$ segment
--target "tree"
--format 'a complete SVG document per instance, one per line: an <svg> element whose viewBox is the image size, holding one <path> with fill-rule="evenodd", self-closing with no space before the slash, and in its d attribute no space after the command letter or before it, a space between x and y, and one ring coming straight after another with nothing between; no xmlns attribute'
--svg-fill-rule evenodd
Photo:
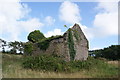
<svg viewBox="0 0 120 80"><path fill-rule="evenodd" d="M24 49L23 44L24 43L20 42L16 45L18 45L18 48L17 48L21 55L22 54L23 54Z"/></svg>
<svg viewBox="0 0 120 80"><path fill-rule="evenodd" d="M14 42L9 42L9 48L13 48L10 50L10 53L16 53L17 51L18 46L17 48L17 46L18 42L16 41Z"/></svg>
<svg viewBox="0 0 120 80"><path fill-rule="evenodd" d="M103 49L91 51L93 52L89 53L93 55L94 54L96 58L99 57L105 58L111 60L119 60L120 58L120 45L112 45L108 47Z"/></svg>
<svg viewBox="0 0 120 80"><path fill-rule="evenodd" d="M21 42L16 41L14 42L9 42L9 47L13 48L9 51L12 53L16 53L18 50L20 53L24 53L23 52L24 47L23 49L23 43Z"/></svg>
<svg viewBox="0 0 120 80"><path fill-rule="evenodd" d="M2 52L5 53L5 46L7 46L7 45L5 40L0 39L0 47L2 47Z"/></svg>
<svg viewBox="0 0 120 80"><path fill-rule="evenodd" d="M28 35L28 40L34 43L39 41L40 40L45 38L46 37L42 34L44 33L42 33L38 30L36 30L32 32Z"/></svg>

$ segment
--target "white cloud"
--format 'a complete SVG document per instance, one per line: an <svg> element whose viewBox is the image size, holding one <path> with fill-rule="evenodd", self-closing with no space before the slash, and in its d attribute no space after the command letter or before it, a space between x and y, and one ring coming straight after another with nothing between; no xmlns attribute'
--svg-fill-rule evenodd
<svg viewBox="0 0 120 80"><path fill-rule="evenodd" d="M93 34L90 32L92 31L91 28L89 28L86 26L80 23L77 23L80 27L85 35L88 40L89 38L89 40L93 38ZM70 28L71 28L75 25L71 25Z"/></svg>
<svg viewBox="0 0 120 80"><path fill-rule="evenodd" d="M45 37L49 37L57 35L62 35L64 33L60 30L62 29L55 29L52 31L48 31L45 35Z"/></svg>
<svg viewBox="0 0 120 80"><path fill-rule="evenodd" d="M96 2L118 2L120 0L93 0Z"/></svg>
<svg viewBox="0 0 120 80"><path fill-rule="evenodd" d="M103 11L104 12L116 12L118 7L117 6L117 2L99 2L98 6L95 8L99 10L99 12Z"/></svg>
<svg viewBox="0 0 120 80"><path fill-rule="evenodd" d="M118 5L117 2L99 2L97 7L95 9L99 12L95 15L95 19L93 21L93 27L86 27L85 25L79 24L81 27L83 31L88 39L93 39L99 37L99 38L102 37L107 37L115 35L119 34L118 33L118 7L117 9Z"/></svg>
<svg viewBox="0 0 120 80"><path fill-rule="evenodd" d="M88 40L92 39L94 37L91 31L91 28L89 28L86 26L82 24L79 24L83 32Z"/></svg>
<svg viewBox="0 0 120 80"><path fill-rule="evenodd" d="M90 50L98 50L103 48L98 47L94 47L89 49Z"/></svg>
<svg viewBox="0 0 120 80"><path fill-rule="evenodd" d="M93 32L97 33L96 36L99 36L97 35L102 36L106 36L117 35L118 33L118 14L116 13L101 13L103 14L98 14L95 16L94 25L96 27L93 28Z"/></svg>
<svg viewBox="0 0 120 80"><path fill-rule="evenodd" d="M38 29L44 25L44 24L40 22L38 18L33 18L31 19L30 19L26 21L19 21L19 27L20 25L22 30L23 28L26 32L30 32L36 30L34 29Z"/></svg>
<svg viewBox="0 0 120 80"><path fill-rule="evenodd" d="M118 8L118 3L116 2L99 2L98 7L97 5L97 10L99 10L99 11L95 17L93 24L95 26L92 28L92 32L95 37L98 37L96 36L101 37L101 36L104 37L113 35L117 35L118 33L118 10L117 6Z"/></svg>
<svg viewBox="0 0 120 80"><path fill-rule="evenodd" d="M79 24L79 25L84 33L85 33L86 36L89 40L92 36L93 35L89 32L89 28L84 25L83 25L80 23L81 19L80 13L80 9L77 4L73 3L69 1L64 1L61 5L59 11L59 17L61 20L66 22L67 23L73 25L69 27L74 27L72 26L76 23Z"/></svg>
<svg viewBox="0 0 120 80"><path fill-rule="evenodd" d="M73 3L69 1L64 1L61 5L59 11L59 17L61 20L66 22L67 23L71 24L80 23L81 18L80 15L80 10L77 4Z"/></svg>
<svg viewBox="0 0 120 80"><path fill-rule="evenodd" d="M106 37L114 35L117 35L118 33L118 7L117 9L118 5L117 0L115 1L117 2L102 2L99 0L96 1L100 1L99 2L96 8L95 9L99 12L95 15L95 19L93 21L93 27L88 27L79 22L81 21L80 10L77 4L73 3L69 1L64 1L60 7L59 13L60 12L59 16L61 20L72 25L75 23L78 23L82 29L88 39L90 39L98 37Z"/></svg>
<svg viewBox="0 0 120 80"><path fill-rule="evenodd" d="M25 16L28 16L28 14L31 10L26 4L22 4L18 1L20 0L15 1L14 0L10 0L8 1L10 2L4 2L1 1L0 4L0 32L1 38L2 38L9 41L18 40L20 40L19 37L23 31L29 32L35 30L33 29L37 29L41 27L42 26L44 25L40 22L40 20L36 18L27 19L23 21L22 19L27 17ZM11 2L10 1L12 1L14 2Z"/></svg>
<svg viewBox="0 0 120 80"><path fill-rule="evenodd" d="M48 17L45 17L45 24L49 26L54 24L55 23L55 19L50 16L46 16Z"/></svg>
<svg viewBox="0 0 120 80"><path fill-rule="evenodd" d="M79 23L80 26L87 37L88 39L91 38L97 37L106 36L116 35L118 32L118 12L117 8L118 4L117 2L99 2L98 6L96 8L98 12L94 19L93 24L94 27L88 28L90 27L87 27L81 23L79 22L81 21L80 10L77 4L73 3L69 1L64 1L61 5L59 11L59 18L63 21L72 25L75 23ZM10 40L19 40L19 38L20 34L24 31L29 32L33 31L35 29L39 29L43 26L45 25L37 18L31 18L24 21L19 21L23 18L24 18L30 14L28 13L32 10L25 4L22 4L18 1L20 0L8 0L11 1L15 1L13 2L0 2L0 35L6 35L7 33L7 37L5 37L5 39ZM62 34L62 33L60 29L56 29L52 31L49 31L47 34L46 32L46 36L57 35ZM48 16L45 18L45 22L49 25L53 25L55 21L55 19L50 16ZM1 36L1 38L4 38L4 36ZM55 32L56 31L58 32Z"/></svg>

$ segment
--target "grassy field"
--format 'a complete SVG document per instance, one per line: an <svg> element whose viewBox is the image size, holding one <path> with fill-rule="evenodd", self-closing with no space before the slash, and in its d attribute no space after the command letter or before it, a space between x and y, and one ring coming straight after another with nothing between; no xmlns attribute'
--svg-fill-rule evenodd
<svg viewBox="0 0 120 80"><path fill-rule="evenodd" d="M105 62L109 65L106 67L106 65L99 65L89 70L84 70L86 69L79 71L81 72L71 73L59 73L53 72L37 71L29 69L24 69L21 64L22 64L22 62L24 58L22 55L7 54L3 54L2 57L2 73L3 71L2 76L4 78L93 78L110 77L114 78L113 77L117 78L118 76L118 63L117 61L113 62L107 61ZM0 55L2 54L1 52Z"/></svg>

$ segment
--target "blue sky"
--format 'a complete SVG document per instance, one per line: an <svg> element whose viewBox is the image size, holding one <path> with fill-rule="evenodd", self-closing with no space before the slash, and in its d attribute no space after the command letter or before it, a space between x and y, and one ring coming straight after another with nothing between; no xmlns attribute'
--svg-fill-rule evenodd
<svg viewBox="0 0 120 80"><path fill-rule="evenodd" d="M63 3L61 2L28 2L24 4L27 4L32 11L30 12L30 16L32 17L36 17L40 19L42 20L40 21L45 20L43 19L47 16L50 16L54 18L56 19L54 20L56 20L54 25L51 25L47 27L49 28L45 28L44 30L44 27L41 31L45 33L46 32L50 30L54 30L52 29L57 28L63 29L61 30L64 31L67 29L63 27L65 25L63 24L67 24L65 22L60 20L59 17L59 11L60 5ZM77 4L79 6L81 13L82 19L81 23L85 24L87 26L92 27L92 22L95 16L93 15L96 15L96 10L95 12L94 8L97 4L97 2L80 2L76 3L76 1L75 4ZM66 25L70 26L70 24L68 24Z"/></svg>
<svg viewBox="0 0 120 80"><path fill-rule="evenodd" d="M117 7L117 3L111 2L104 3L106 2L75 2L65 1L63 2L21 2L23 3L18 2L7 4L7 6L4 5L0 6L0 11L3 13L0 13L0 18L2 19L0 22L2 23L0 26L2 31L2 35L0 38L2 38L8 41L12 41L16 40L21 41L27 41L27 37L30 32L35 30L37 29L44 33L46 37L48 37L54 35L60 35L64 33L67 29L63 26L66 25L69 27L73 26L75 24L73 23L78 23L81 27L87 38L88 38L89 42L90 49L97 49L107 47L111 45L119 44L118 43L118 32L117 34L118 28L118 23L117 19L118 15ZM6 9L3 12L2 8ZM6 32L7 33L3 33L5 30ZM5 8L7 7L8 9ZM8 22L5 21L7 20ZM5 26L7 27L2 27Z"/></svg>

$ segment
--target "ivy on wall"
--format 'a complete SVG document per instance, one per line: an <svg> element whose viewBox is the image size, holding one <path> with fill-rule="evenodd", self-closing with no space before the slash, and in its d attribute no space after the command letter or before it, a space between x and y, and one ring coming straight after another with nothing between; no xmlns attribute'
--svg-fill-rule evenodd
<svg viewBox="0 0 120 80"><path fill-rule="evenodd" d="M42 50L46 50L49 46L49 42L51 41L48 40L45 40L41 41L37 43L38 47Z"/></svg>
<svg viewBox="0 0 120 80"><path fill-rule="evenodd" d="M80 41L81 39L80 35L79 35L77 30L72 30L77 41Z"/></svg>
<svg viewBox="0 0 120 80"><path fill-rule="evenodd" d="M46 50L49 46L50 41L51 41L55 39L58 39L63 36L59 35L56 35L58 36L52 36L48 38L43 39L37 43L38 47L42 50Z"/></svg>
<svg viewBox="0 0 120 80"><path fill-rule="evenodd" d="M68 44L70 57L70 60L74 60L76 52L74 48L74 43L73 39L72 30L70 29L68 29Z"/></svg>

